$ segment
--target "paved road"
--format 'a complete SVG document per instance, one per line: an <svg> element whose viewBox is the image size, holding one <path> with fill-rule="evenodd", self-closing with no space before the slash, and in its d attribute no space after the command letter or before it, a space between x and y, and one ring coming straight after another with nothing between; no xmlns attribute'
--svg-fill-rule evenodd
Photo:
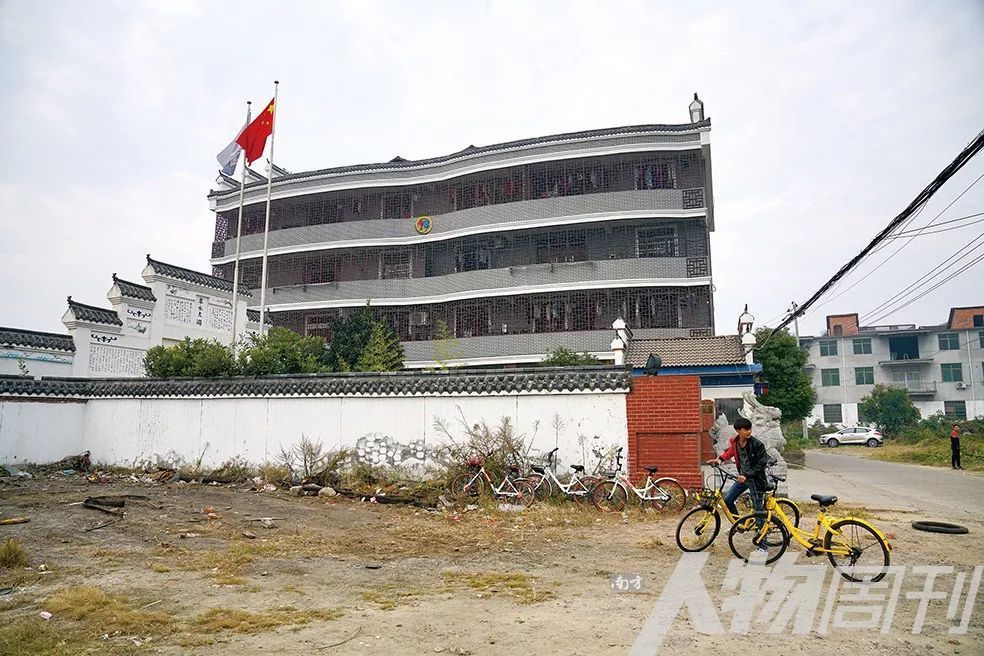
<svg viewBox="0 0 984 656"><path fill-rule="evenodd" d="M789 476L790 496L795 499L807 499L814 493L837 495L840 500L872 509L892 509L918 511L926 511L927 519L934 517L948 517L957 520L971 517L979 519L984 515L984 475L951 469L894 463L858 457L850 454L850 449L864 447L841 447L836 450L806 451L806 469L792 469Z"/></svg>

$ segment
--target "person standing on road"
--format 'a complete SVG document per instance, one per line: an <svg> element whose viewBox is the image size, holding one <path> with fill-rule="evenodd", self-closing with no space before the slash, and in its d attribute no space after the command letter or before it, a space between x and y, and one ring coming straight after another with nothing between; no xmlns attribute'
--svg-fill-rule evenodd
<svg viewBox="0 0 984 656"><path fill-rule="evenodd" d="M962 470L963 469L960 462L960 426L958 423L954 423L950 434L951 446L951 467L956 470Z"/></svg>
<svg viewBox="0 0 984 656"><path fill-rule="evenodd" d="M732 485L724 496L724 500L730 512L734 515L738 514L735 502L742 493L749 489L755 511L759 513L763 512L763 495L768 486L766 472L768 457L764 443L752 435L752 425L749 419L739 416L733 424L737 434L731 441L727 449L717 458L707 461L710 464L719 464L734 458L738 471L737 481ZM760 518L756 522L760 527L764 520Z"/></svg>

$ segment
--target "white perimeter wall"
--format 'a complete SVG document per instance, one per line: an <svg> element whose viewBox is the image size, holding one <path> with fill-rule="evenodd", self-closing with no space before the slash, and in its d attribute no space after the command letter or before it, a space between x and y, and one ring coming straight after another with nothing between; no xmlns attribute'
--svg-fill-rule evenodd
<svg viewBox="0 0 984 656"><path fill-rule="evenodd" d="M68 455L84 452L83 437L86 403L78 402L0 401L0 464L14 464L28 462L51 462L59 460Z"/></svg>
<svg viewBox="0 0 984 656"><path fill-rule="evenodd" d="M505 417L510 417L516 431L533 440L533 452L545 452L559 446L561 464L582 463L592 470L595 462L590 447L627 446L627 423L624 393L552 393L527 395L418 397L265 398L93 399L83 404L59 404L30 402L3 402L0 429L0 462L47 462L89 449L94 461L122 465L164 459L194 463L203 453L202 466L213 467L237 455L255 464L274 459L281 448L297 442L302 434L322 441L326 448L351 448L364 434L380 433L406 444L422 438L429 448L447 442L433 426L436 417L446 421L456 437L462 433L458 420L462 413L470 425L484 421L494 428ZM556 414L565 425L557 431L552 425Z"/></svg>

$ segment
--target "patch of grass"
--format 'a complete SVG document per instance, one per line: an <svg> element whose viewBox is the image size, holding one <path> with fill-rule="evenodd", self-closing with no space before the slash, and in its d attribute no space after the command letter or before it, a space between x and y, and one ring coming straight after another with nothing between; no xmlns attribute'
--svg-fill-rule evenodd
<svg viewBox="0 0 984 656"><path fill-rule="evenodd" d="M6 538L0 545L0 569L24 567L28 566L28 559L27 554L18 540L14 538Z"/></svg>
<svg viewBox="0 0 984 656"><path fill-rule="evenodd" d="M278 483L290 481L291 472L289 468L282 464L264 463L258 469L258 475L265 481L269 483Z"/></svg>
<svg viewBox="0 0 984 656"><path fill-rule="evenodd" d="M930 436L914 441L903 438L896 440L887 440L882 447L871 449L861 449L859 455L886 461L942 467L950 467L951 460L950 441L949 437ZM984 471L984 435L972 434L961 436L961 464L966 470Z"/></svg>
<svg viewBox="0 0 984 656"><path fill-rule="evenodd" d="M310 610L301 611L291 606L258 613L254 613L236 609L213 608L199 616L194 623L197 628L207 633L224 632L247 634L256 634L283 626L294 626L308 624L316 620L333 621L342 616L342 612L334 609Z"/></svg>
<svg viewBox="0 0 984 656"><path fill-rule="evenodd" d="M41 654L48 656L74 656L80 653L81 642L86 640L68 626L56 621L46 622L37 617L21 617L8 622L0 628L0 654L7 656L35 656Z"/></svg>
<svg viewBox="0 0 984 656"><path fill-rule="evenodd" d="M537 590L534 580L522 573L499 573L495 572L473 573L449 572L444 574L447 583L463 585L482 594L488 593L489 595L504 594L513 598L516 603L527 604L546 601L555 597L554 593L548 590Z"/></svg>
<svg viewBox="0 0 984 656"><path fill-rule="evenodd" d="M120 598L107 595L103 590L94 587L81 586L65 588L54 594L42 603L42 608L52 613L60 619L72 620L83 623L97 633L120 631L124 633L139 631L142 635L157 633L173 624L175 618L163 612L137 610Z"/></svg>
<svg viewBox="0 0 984 656"><path fill-rule="evenodd" d="M376 604L381 610L391 610L402 604L408 605L421 596L423 596L427 593L421 588L396 584L390 584L364 591L360 594L364 600Z"/></svg>

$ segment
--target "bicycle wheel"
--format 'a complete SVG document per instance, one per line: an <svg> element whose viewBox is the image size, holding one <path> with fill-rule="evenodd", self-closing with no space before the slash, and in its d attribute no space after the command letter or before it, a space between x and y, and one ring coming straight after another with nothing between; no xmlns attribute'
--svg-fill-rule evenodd
<svg viewBox="0 0 984 656"><path fill-rule="evenodd" d="M553 495L553 487L549 478L543 474L533 473L526 477L527 481L532 485L536 500L543 501Z"/></svg>
<svg viewBox="0 0 984 656"><path fill-rule="evenodd" d="M834 532L827 532L824 537L823 546L825 550L843 550L847 553L833 553L828 551L827 555L833 567L846 579L853 582L878 582L886 575L890 562L890 550L883 538L871 527L857 520L851 519L844 519L834 522L831 526Z"/></svg>
<svg viewBox="0 0 984 656"><path fill-rule="evenodd" d="M779 498L776 501L777 505L780 506L787 518L792 522L794 527L799 527L800 519L800 511L797 505L789 499Z"/></svg>
<svg viewBox="0 0 984 656"><path fill-rule="evenodd" d="M749 514L738 518L730 529L728 539L732 553L738 558L746 562L750 561L767 564L775 561L785 552L788 547L790 539L789 533L785 526L776 519L768 517L767 512ZM760 528L757 523L760 518L763 523Z"/></svg>
<svg viewBox="0 0 984 656"><path fill-rule="evenodd" d="M504 484L502 490L494 493L495 498L501 503L508 506L521 507L528 507L532 502L534 498L533 492L531 487L527 481L523 479L518 479Z"/></svg>
<svg viewBox="0 0 984 656"><path fill-rule="evenodd" d="M604 481L595 486L592 492L592 500L595 507L604 512L617 512L624 509L627 498L627 492L621 485L614 481Z"/></svg>
<svg viewBox="0 0 984 656"><path fill-rule="evenodd" d="M686 552L698 552L707 548L716 538L719 532L721 524L720 513L713 508L705 506L701 506L691 510L681 518L676 529L676 541L680 549Z"/></svg>
<svg viewBox="0 0 984 656"><path fill-rule="evenodd" d="M686 504L687 496L686 490L675 480L670 478L659 478L655 483L657 493L662 492L671 498L666 501L660 501L658 509L671 512L678 513L683 510Z"/></svg>
<svg viewBox="0 0 984 656"><path fill-rule="evenodd" d="M476 475L471 473L463 473L454 478L451 485L451 491L453 495L461 497L472 497L476 498L484 494L485 490L485 486L484 481L480 475L476 477Z"/></svg>
<svg viewBox="0 0 984 656"><path fill-rule="evenodd" d="M592 493L594 488L600 480L595 477L588 476L578 479L570 488L568 493L573 499L575 503L582 504L586 504L592 501Z"/></svg>

